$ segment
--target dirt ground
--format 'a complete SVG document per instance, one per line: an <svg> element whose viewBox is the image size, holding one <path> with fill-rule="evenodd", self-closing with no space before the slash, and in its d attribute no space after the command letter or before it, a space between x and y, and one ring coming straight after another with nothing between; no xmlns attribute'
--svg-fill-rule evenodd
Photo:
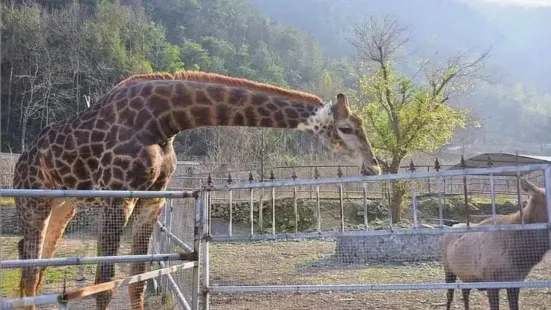
<svg viewBox="0 0 551 310"><path fill-rule="evenodd" d="M343 284L357 284L374 283L379 284L402 283L434 283L443 281L443 271L439 262L393 265L344 265L336 263L332 258L335 248L335 241L291 241L221 244L214 244L210 246L211 260L211 285ZM431 291L379 291L367 293L347 293L271 294L215 295L211 297L211 309L217 310L320 309L410 309L414 310L427 309L445 309L446 290L433 290ZM48 269L42 293L60 292L64 276L68 279L68 289L78 288L93 283L95 270L94 266L86 266L82 270L86 280L78 282L74 280L80 277L78 269L70 267ZM520 295L521 309L551 309L551 289L522 289ZM58 256L94 255L96 250L95 245L95 238L85 239L74 239L68 238L64 240ZM2 298L16 297L19 278L19 270L4 270L1 275ZM0 242L2 259L16 258L16 244L19 237L1 237ZM549 280L550 254L529 274L529 280ZM120 288L112 304L112 309L130 309L127 288ZM482 292L474 291L471 294L471 309L488 309L486 297ZM163 305L157 297L151 297L147 300L146 309L177 309L172 302ZM94 309L94 300L90 299L74 305L70 305L69 309ZM117 268L116 277L124 277L128 272L128 265L124 264ZM460 291L455 293L454 309L463 309ZM507 309L505 291L501 291L501 309ZM120 254L129 253L129 248L125 244ZM42 309L56 309L51 307Z"/></svg>
<svg viewBox="0 0 551 310"><path fill-rule="evenodd" d="M436 283L444 281L443 270L439 262L414 264L392 265L364 265L360 266L338 265L330 260L335 248L335 242L313 241L297 241L246 244L218 244L211 247L212 258L211 265L211 285L217 285L338 284ZM216 295L211 298L212 309L220 310L269 309L347 309L410 309L414 310L427 309L445 309L446 290L432 290L430 291L380 291L365 293L344 293L278 294ZM520 289L520 309L551 309L551 289ZM549 267L551 267L551 255L547 255L545 259L532 270L527 280L549 280ZM474 290L471 293L471 309L489 309L485 293ZM464 309L460 292L456 290L453 309ZM506 294L503 289L500 295L500 304L503 310L507 308Z"/></svg>

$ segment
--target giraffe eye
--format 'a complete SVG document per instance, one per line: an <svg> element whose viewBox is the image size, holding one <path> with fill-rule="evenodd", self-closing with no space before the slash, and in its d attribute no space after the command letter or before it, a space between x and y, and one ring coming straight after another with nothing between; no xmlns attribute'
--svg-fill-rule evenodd
<svg viewBox="0 0 551 310"><path fill-rule="evenodd" d="M344 134L351 134L353 133L353 129L348 127L339 127L338 130Z"/></svg>

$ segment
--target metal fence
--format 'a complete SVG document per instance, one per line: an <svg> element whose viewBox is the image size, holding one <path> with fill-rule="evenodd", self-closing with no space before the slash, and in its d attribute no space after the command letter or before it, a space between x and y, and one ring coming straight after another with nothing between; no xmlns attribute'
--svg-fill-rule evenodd
<svg viewBox="0 0 551 310"><path fill-rule="evenodd" d="M394 309L398 306L409 309L424 309L447 304L447 295L439 292L448 289L462 290L463 295L473 289L486 289L491 296L497 289L506 288L512 292L521 288L527 292L520 297L522 308L543 308L551 306L551 299L541 288L551 288L548 269L551 265L551 258L545 255L549 249L551 197L532 194L531 203L521 209L515 204L505 211L496 199L496 175L506 172L523 174L533 172L541 172L543 185L548 193L551 188L551 165L524 165L519 166L408 173L382 176L274 180L267 182L254 182L217 184L208 181L203 188L205 207L202 266L203 309L319 309ZM409 190L411 198L402 223L395 223L388 217L382 225L374 198L363 194L358 205L343 197L343 186L351 184L364 189L366 184L392 182L398 180L410 181ZM444 181L452 178L463 179L464 203L452 208L464 209L459 219L466 224L462 227L445 226L445 211ZM476 211L467 198L471 180L488 180L490 223L478 226L474 217ZM463 283L455 283L442 264L442 253L450 251L442 242L441 236L453 236L470 240L470 251L456 252L450 260ZM428 179L434 184L433 204L425 207L418 193L419 180ZM332 205L320 197L319 188L330 185L338 198ZM296 191L311 186L315 187L313 199L297 199ZM235 203L235 192L247 192L249 202ZM473 293L475 302L487 309L488 301ZM436 213L438 221L430 225L426 215L430 212ZM496 273L489 276L468 266L473 265ZM283 203L279 193L284 191L295 193ZM527 278L518 270L530 266ZM225 202L215 201L212 197L226 197ZM263 199L254 198L264 191ZM527 242L526 236L534 237Z"/></svg>
<svg viewBox="0 0 551 310"><path fill-rule="evenodd" d="M127 286L138 281L149 281L145 309L326 309L395 309L397 305L410 309L423 309L446 303L445 289L476 289L521 288L529 293L521 295L522 308L542 308L551 306L551 298L540 289L551 287L548 270L551 259L539 252L549 249L551 197L532 194L530 205L515 204L507 207L497 202L498 174L506 172L540 174L533 182L549 191L551 187L551 165L523 165L519 166L423 172L413 170L409 173L375 176L272 179L268 181L217 182L208 177L196 191L138 192L112 191L0 190L0 197L72 197L167 198L166 203L153 235L147 255L130 255L131 244L123 242L118 256L93 256L94 244L79 223L86 222L92 234L97 223L78 218L63 242L73 251L62 251L54 258L17 260L17 234L6 235L2 226L0 274L2 293L1 309L31 305L54 305L76 309L93 308L93 296L105 290L118 289L112 307L117 309L140 308L127 302ZM442 264L444 248L440 239L442 235L477 236L470 244L477 245L476 238L485 241L479 248L457 255L456 268L462 283L452 283ZM399 223L391 218L384 196L371 196L366 189L377 184L389 184L398 180L409 182L409 199ZM17 296L18 269L26 266L56 268L66 268L61 272L47 274L41 295L21 299ZM493 268L496 263L505 277L462 279L463 274L473 262L470 256L513 240L523 240L526 234L541 243L521 242L523 248L517 248L518 242L505 249L498 247L477 264ZM99 285L77 279L94 273L87 266L106 262L118 265L116 280ZM487 211L467 198L476 186L484 186L488 195ZM463 194L450 205L444 187L453 179L458 180ZM125 264L139 261L150 263L150 271L132 276ZM344 187L354 185L358 190L358 197L346 197ZM466 227L448 227L447 216L466 223ZM479 226L475 224L477 215L489 216L491 223ZM419 195L427 179L433 187L431 195ZM526 280L518 271L517 266L533 266ZM479 296L473 295L474 303L485 305ZM488 243L484 236L494 236L498 241ZM531 211L535 206L543 207L539 213ZM328 192L322 196L322 188Z"/></svg>
<svg viewBox="0 0 551 310"><path fill-rule="evenodd" d="M7 220L3 217L3 226L0 250L0 280L1 294L0 309L8 309L31 306L56 306L60 308L81 309L94 308L94 299L98 294L111 290L115 290L115 296L108 305L115 309L139 309L140 305L129 302L129 286L138 282L147 281L148 285L145 300L146 309L154 308L159 309L199 309L198 288L199 270L198 257L200 242L199 237L195 232L201 230L202 220L202 212L195 212L203 206L192 198L197 197L197 192L185 191L87 191L65 190L31 190L1 189L0 197L48 197L60 199L89 198L110 198L135 199L166 198L166 204L154 230L149 246L149 254L136 255L131 249L137 245L133 241L132 222L138 218L130 218L119 246L118 256L93 256L96 249L96 236L101 225L101 210L81 208L68 228L58 250L58 256L50 258L18 259L17 243L21 237L18 233L13 233L17 228L17 218L13 216ZM19 288L20 270L27 267L46 268L37 296L19 297ZM97 272L93 265L114 264L116 272L114 280L95 284L94 279ZM131 264L146 262L148 268L143 272L137 274L131 270ZM6 217L9 213L3 212L2 216ZM60 221L53 218L49 221Z"/></svg>

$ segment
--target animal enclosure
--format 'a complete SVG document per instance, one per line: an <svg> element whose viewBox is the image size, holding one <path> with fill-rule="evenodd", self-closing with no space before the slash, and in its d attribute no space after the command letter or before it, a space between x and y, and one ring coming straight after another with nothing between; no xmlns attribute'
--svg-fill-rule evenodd
<svg viewBox="0 0 551 310"><path fill-rule="evenodd" d="M489 309L486 293L475 288L520 288L520 308L542 309L551 307L549 271L551 256L543 255L524 280L488 281L447 283L441 255L443 234L462 235L540 232L540 244L517 250L521 262L549 247L549 197L536 201L526 191L521 190L521 203L516 202L516 190L506 189L516 182L516 174L549 191L551 184L551 167L546 164L425 172L412 171L405 174L357 177L286 178L282 176L263 182L252 180L205 179L201 181L201 187L192 192L173 191L146 193L169 196L149 246L148 263L146 309L390 309L445 309L448 288L456 288L453 304L461 309L461 289L471 288L471 309ZM55 257L79 257L78 261L69 259L34 262L41 264L69 264L47 268L39 297L25 302L42 303L44 308L59 306L71 309L88 309L94 306L93 294L84 299L66 300L71 292L93 292L95 265L95 232L98 226L93 219L99 216L91 210L81 210L69 228ZM31 263L17 260L18 233L8 234L2 226L1 253L2 307L18 304L19 267ZM389 217L387 198L381 190L395 180L408 181L409 198L403 210L401 223L393 223ZM124 255L130 254L131 218L117 258L115 279L130 279L129 262L136 259ZM112 304L117 309L130 309L127 280L119 286ZM498 223L504 215L520 212L520 205L526 222L506 224ZM530 217L529 205L543 206L545 216ZM33 193L3 189L2 196L28 195ZM501 274L513 274L517 265L504 266ZM466 192L444 190L444 184L451 184ZM506 290L501 290L500 304L507 304ZM108 196L116 193L102 192L80 194ZM491 219L488 225L476 226L484 217ZM182 260L181 253L196 253L188 260ZM455 222L468 223L469 227L450 227ZM61 190L50 195L70 195ZM147 195L135 192L116 195ZM186 195L197 198L177 198Z"/></svg>

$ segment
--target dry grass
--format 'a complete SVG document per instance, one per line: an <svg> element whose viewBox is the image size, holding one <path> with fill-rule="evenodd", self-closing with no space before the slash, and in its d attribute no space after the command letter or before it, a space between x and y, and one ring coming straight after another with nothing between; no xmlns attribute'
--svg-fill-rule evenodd
<svg viewBox="0 0 551 310"><path fill-rule="evenodd" d="M241 285L356 284L426 283L443 282L443 270L439 262L410 265L365 265L361 266L339 265L330 261L335 249L335 242L313 241L303 241L297 242L278 242L247 244L216 244L211 247L212 258L211 263L211 284L216 285ZM236 310L241 309L400 309L445 309L446 290L434 290L432 291L382 291L366 293L277 294L247 295L217 295L212 297L212 309ZM521 289L521 309L551 309L551 297L549 289ZM551 262L551 255L548 255L543 262L536 266L528 278L536 281L549 279L548 272ZM485 293L474 290L471 295L471 309L488 309ZM460 292L456 292L454 307L459 310L463 307ZM502 307L507 304L505 290L501 294Z"/></svg>

